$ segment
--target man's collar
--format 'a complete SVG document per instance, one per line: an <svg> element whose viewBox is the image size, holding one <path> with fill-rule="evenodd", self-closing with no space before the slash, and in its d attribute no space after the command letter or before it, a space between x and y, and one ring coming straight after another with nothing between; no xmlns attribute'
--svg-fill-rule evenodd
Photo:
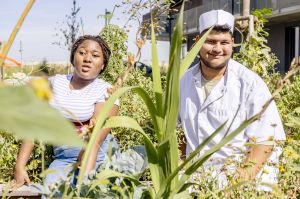
<svg viewBox="0 0 300 199"><path fill-rule="evenodd" d="M193 66L192 65L192 69L193 79L196 81L201 81L201 75L200 64L201 62L200 61L198 62ZM222 78L220 79L224 79L224 86L226 86L229 78L230 74L229 74L232 67L231 64L232 66L232 60L231 58L228 62L228 64L224 74Z"/></svg>

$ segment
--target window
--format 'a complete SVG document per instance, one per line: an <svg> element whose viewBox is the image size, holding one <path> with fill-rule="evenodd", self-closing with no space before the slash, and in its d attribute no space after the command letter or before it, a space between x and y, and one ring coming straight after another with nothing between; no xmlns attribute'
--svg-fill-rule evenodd
<svg viewBox="0 0 300 199"><path fill-rule="evenodd" d="M285 71L288 71L290 64L294 57L296 57L300 56L300 26L294 26L292 27L287 27L286 30L286 36L285 34L286 42L286 48L285 67Z"/></svg>

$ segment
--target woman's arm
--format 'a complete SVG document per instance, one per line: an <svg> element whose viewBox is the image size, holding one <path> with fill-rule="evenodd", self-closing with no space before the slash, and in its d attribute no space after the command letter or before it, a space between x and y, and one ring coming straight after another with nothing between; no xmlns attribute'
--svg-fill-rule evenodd
<svg viewBox="0 0 300 199"><path fill-rule="evenodd" d="M87 166L86 173L87 174L91 171L95 169L95 168L97 157L98 152L101 145L105 139L108 134L110 133L111 129L101 129L98 133L96 140L93 146L92 151L88 160ZM96 119L97 117L101 112L105 103L97 103L95 106L95 111L93 117L93 119ZM115 116L118 114L118 107L117 105L113 105L108 115L108 117Z"/></svg>
<svg viewBox="0 0 300 199"><path fill-rule="evenodd" d="M23 139L19 154L18 155L15 168L14 180L11 186L13 186L10 188L17 188L25 184L26 183L30 183L30 180L28 176L27 172L25 168L28 161L31 153L34 147L34 143L32 141L24 140Z"/></svg>

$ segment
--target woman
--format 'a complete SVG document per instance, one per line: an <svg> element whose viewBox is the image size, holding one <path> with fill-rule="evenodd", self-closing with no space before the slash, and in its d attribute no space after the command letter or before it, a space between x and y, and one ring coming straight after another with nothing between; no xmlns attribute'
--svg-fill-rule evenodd
<svg viewBox="0 0 300 199"><path fill-rule="evenodd" d="M78 130L82 125L91 123L101 112L107 96L107 89L111 86L106 82L97 78L105 69L108 63L111 52L104 40L99 36L84 35L77 39L73 45L71 51L70 60L74 68L73 74L67 75L57 75L48 79L53 90L53 97L50 101L50 105L60 111L62 115L74 123ZM61 180L65 180L72 169L70 165L76 162L81 149L76 147L56 146L54 149L54 160L48 168L55 171L46 175L44 184L47 186L53 183L59 182ZM102 129L98 134L97 138L87 164L86 175L92 171L102 162L107 151L108 145L112 137L109 133L111 129ZM16 188L30 182L28 175L25 168L30 155L33 149L34 145L31 141L24 140L17 159L14 180L12 187ZM117 101L110 111L109 116L117 115L118 109L118 103Z"/></svg>

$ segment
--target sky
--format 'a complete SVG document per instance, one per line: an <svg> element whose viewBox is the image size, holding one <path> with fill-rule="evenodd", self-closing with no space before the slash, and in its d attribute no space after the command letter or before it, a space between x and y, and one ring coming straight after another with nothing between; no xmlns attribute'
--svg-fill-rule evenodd
<svg viewBox="0 0 300 199"><path fill-rule="evenodd" d="M72 0L36 0L32 8L26 18L14 41L14 43L9 51L8 56L24 63L35 62L41 62L44 58L49 62L68 62L69 54L68 50L52 43L59 41L59 38L54 35L58 33L59 25L65 20L65 16L71 13ZM77 3L80 8L79 15L82 19L85 34L90 34L94 35L99 33L105 24L105 19L97 16L104 14L106 9L111 12L116 4L121 4L121 0L77 0ZM0 0L0 41L8 41L10 34L17 22L28 2L28 0ZM111 24L115 24L123 27L128 18L129 17L121 13L129 7L122 6L115 10L115 14L111 20ZM128 51L135 54L137 50L135 43L135 36L137 29L137 23L133 22L129 34L129 38L127 42L128 47ZM161 61L168 61L169 44L168 42L158 42L159 57ZM151 61L151 49L150 41L147 41L142 50L142 54L141 61L148 63ZM22 55L21 57L20 46L22 46Z"/></svg>

